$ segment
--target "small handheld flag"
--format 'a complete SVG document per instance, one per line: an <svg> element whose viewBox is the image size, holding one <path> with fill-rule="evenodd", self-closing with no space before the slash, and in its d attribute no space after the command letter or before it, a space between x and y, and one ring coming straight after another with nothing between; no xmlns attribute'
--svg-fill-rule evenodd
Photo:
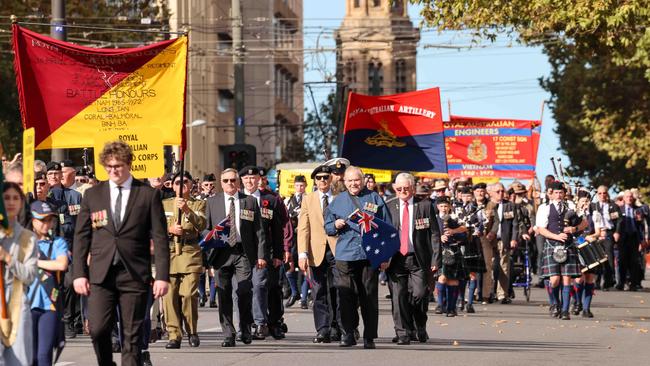
<svg viewBox="0 0 650 366"><path fill-rule="evenodd" d="M388 261L400 248L400 242L398 232L393 226L374 216L359 210L354 211L349 217L351 221L355 222L359 225L362 237L362 241L366 257L370 261L372 268L378 268L381 264Z"/></svg>
<svg viewBox="0 0 650 366"><path fill-rule="evenodd" d="M231 218L227 217L218 224L211 230L206 235L199 243L199 245L203 251L205 251L216 248L224 248L228 246L228 240L230 233L230 219Z"/></svg>

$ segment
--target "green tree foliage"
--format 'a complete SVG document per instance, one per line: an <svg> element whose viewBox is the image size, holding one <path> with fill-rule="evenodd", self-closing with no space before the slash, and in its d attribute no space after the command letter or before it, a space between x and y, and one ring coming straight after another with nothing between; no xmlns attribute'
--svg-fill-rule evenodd
<svg viewBox="0 0 650 366"><path fill-rule="evenodd" d="M17 15L19 22L40 23L50 23L51 1L19 0L0 0L0 83L3 87L0 98L0 140L8 156L20 151L22 147L22 125L19 112L11 45L9 15ZM66 0L66 14L67 24L74 25L140 30L157 29L165 29L168 23L169 13L166 6L158 7L157 3L149 0L113 1L79 0ZM136 47L145 43L163 39L163 35L154 33L131 32L78 28L67 28L68 41L82 45L107 48L122 47ZM49 34L51 28L46 25L25 24L27 28L43 34ZM80 163L81 149L70 153L76 162ZM142 17L150 20L149 24L142 24ZM44 157L44 152L38 152L37 158Z"/></svg>
<svg viewBox="0 0 650 366"><path fill-rule="evenodd" d="M551 93L550 107L558 124L557 133L561 135L560 144L571 160L570 173L588 178L595 184L614 184L621 188L638 186L646 193L650 191L650 77L650 2L646 0L613 1L609 0L515 0L501 1L469 0L412 0L410 2L423 5L422 14L427 25L443 30L473 30L476 38L494 40L497 36L505 34L525 44L542 46L552 67L551 74L542 79L542 86Z"/></svg>

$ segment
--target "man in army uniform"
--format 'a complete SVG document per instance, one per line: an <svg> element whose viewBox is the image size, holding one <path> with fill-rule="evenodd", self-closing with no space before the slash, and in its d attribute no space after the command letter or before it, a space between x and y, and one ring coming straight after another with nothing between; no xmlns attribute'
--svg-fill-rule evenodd
<svg viewBox="0 0 650 366"><path fill-rule="evenodd" d="M198 308L198 290L199 276L203 269L203 264L201 250L198 244L202 231L206 228L205 207L206 203L202 200L196 200L190 197L193 179L189 172L184 172L183 174L177 173L172 180L176 197L163 200L163 206L167 220L168 232L170 239L170 285L168 294L164 298L164 308L169 339L166 349L179 349L181 344L183 319L185 322L185 328L188 333L190 347L198 347L200 342L197 332ZM182 214L179 225L178 221L179 210Z"/></svg>

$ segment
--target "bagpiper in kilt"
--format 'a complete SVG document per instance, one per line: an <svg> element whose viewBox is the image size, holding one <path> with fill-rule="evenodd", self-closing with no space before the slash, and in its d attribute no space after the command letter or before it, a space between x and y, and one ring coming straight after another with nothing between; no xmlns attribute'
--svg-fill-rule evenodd
<svg viewBox="0 0 650 366"><path fill-rule="evenodd" d="M569 210L564 198L566 191L564 185L559 182L554 182L551 186L553 190L551 203L540 207L536 220L539 231L546 239L544 244L542 264L542 276L548 278L550 283L549 299L551 316L560 316L564 320L570 320L569 311L570 293L572 282L572 278L580 277L577 250L573 244L573 235L577 230L586 228L586 220L577 217L574 212ZM562 306L560 314L559 305L560 280L562 280Z"/></svg>

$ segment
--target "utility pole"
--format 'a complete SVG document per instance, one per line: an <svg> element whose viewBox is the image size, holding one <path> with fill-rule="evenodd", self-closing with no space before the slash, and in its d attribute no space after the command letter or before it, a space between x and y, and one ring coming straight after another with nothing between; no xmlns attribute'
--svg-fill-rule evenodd
<svg viewBox="0 0 650 366"><path fill-rule="evenodd" d="M51 0L51 37L58 40L62 41L66 41L66 30L64 26L66 24L65 13L65 0ZM51 155L52 161L60 161L65 159L67 155L65 149L53 149Z"/></svg>
<svg viewBox="0 0 650 366"><path fill-rule="evenodd" d="M231 6L232 22L232 30L233 40L232 44L233 50L234 82L234 112L235 134L235 144L241 144L245 143L244 94L244 72L243 55L244 51L242 31L242 17L240 0L232 0Z"/></svg>

